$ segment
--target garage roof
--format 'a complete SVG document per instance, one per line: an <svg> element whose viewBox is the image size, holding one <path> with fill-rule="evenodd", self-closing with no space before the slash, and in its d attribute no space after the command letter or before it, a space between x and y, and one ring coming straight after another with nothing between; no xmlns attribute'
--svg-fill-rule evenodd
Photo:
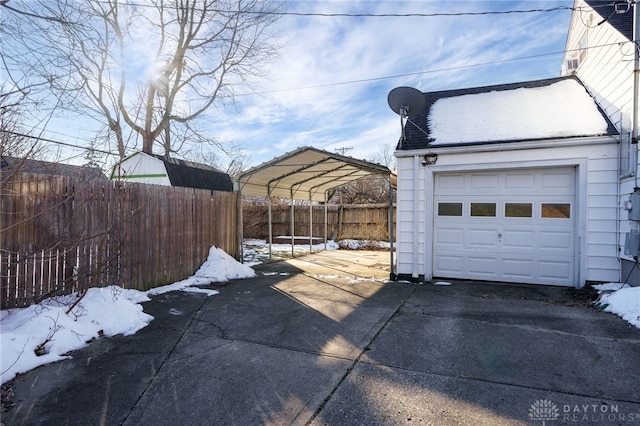
<svg viewBox="0 0 640 426"><path fill-rule="evenodd" d="M237 178L243 195L268 196L301 200L324 201L326 190L352 182L366 176L374 174L385 176L395 188L396 176L387 167L377 164L333 153L310 147L302 147L250 169L243 173Z"/></svg>

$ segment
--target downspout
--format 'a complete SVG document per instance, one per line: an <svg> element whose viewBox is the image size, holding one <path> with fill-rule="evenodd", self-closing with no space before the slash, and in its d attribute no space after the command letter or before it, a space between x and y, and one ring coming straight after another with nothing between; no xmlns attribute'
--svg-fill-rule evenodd
<svg viewBox="0 0 640 426"><path fill-rule="evenodd" d="M237 191L238 199L237 203L238 217L238 221L237 225L239 229L238 236L240 263L244 263L244 233L243 210L242 195L241 191Z"/></svg>
<svg viewBox="0 0 640 426"><path fill-rule="evenodd" d="M633 100L632 123L632 138L631 143L636 145L636 153L638 145L638 139L640 131L639 115L640 101L639 99L640 95L640 42L639 38L640 34L640 9L637 2L634 2L633 31L634 62L633 71ZM634 191L638 186L638 159L636 154L634 169Z"/></svg>
<svg viewBox="0 0 640 426"><path fill-rule="evenodd" d="M418 270L418 251L419 247L418 240L418 205L419 207L418 198L418 180L419 176L418 169L420 162L418 155L414 155L413 174L413 214L412 219L413 235L412 272L412 278L416 279L419 277Z"/></svg>
<svg viewBox="0 0 640 426"><path fill-rule="evenodd" d="M393 188L391 178L389 175L389 210L388 224L389 222L388 230L390 246L390 280L396 281L397 277L394 266L394 229L393 216L394 218L393 209Z"/></svg>

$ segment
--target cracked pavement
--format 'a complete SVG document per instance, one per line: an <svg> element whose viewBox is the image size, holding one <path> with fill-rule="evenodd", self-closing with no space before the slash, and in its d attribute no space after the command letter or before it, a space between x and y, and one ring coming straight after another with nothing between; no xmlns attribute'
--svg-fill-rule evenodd
<svg viewBox="0 0 640 426"><path fill-rule="evenodd" d="M411 423L442 425L500 425L543 424L529 416L533 403L546 400L558 408L554 424L576 424L564 410L587 406L606 407L615 419L594 418L595 413L582 413L591 424L640 424L640 331L617 317L592 308L567 288L453 281L449 287L423 283L388 282L388 253L334 250L256 267L258 277L214 286L220 293L214 296L177 292L160 295L142 306L156 319L134 336L99 339L67 360L44 366L14 379L14 407L1 415L3 424L100 424L153 425L186 424L257 425L268 424L353 425L391 425Z"/></svg>

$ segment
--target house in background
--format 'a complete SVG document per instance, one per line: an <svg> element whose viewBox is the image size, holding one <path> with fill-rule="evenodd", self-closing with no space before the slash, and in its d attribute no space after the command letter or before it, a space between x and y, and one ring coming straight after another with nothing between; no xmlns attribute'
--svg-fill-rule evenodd
<svg viewBox="0 0 640 426"><path fill-rule="evenodd" d="M634 71L639 53L633 42L634 13L640 17L640 12L636 10L640 5L621 0L610 1L576 0L568 33L562 69L563 76L572 74L578 77L615 126L620 134L618 149L618 177L615 188L611 188L609 194L616 194L617 221L618 231L616 249L616 255L621 269L620 280L633 285L640 285L640 270L637 257L639 250L637 240L627 241L627 234L640 227L639 221L629 221L629 213L624 207L640 185L638 181L639 166L638 145L633 139L634 119L634 98L638 98L638 88L634 86ZM640 208L640 195L635 207L636 211ZM637 129L638 119L636 110L635 124ZM594 242L599 236L593 235Z"/></svg>
<svg viewBox="0 0 640 426"><path fill-rule="evenodd" d="M59 176L66 176L73 177L82 181L102 180L106 180L107 178L100 168L91 166L80 166L54 162L25 158L2 156L0 159L0 171L3 181L11 175L18 173L24 173L40 175Z"/></svg>
<svg viewBox="0 0 640 426"><path fill-rule="evenodd" d="M233 192L233 183L229 175L211 166L187 161L169 158L158 155L138 152L127 157L113 166L110 179L132 182L203 189Z"/></svg>
<svg viewBox="0 0 640 426"><path fill-rule="evenodd" d="M589 281L617 281L619 277L617 242L618 131L577 78L567 77L503 85L425 93L426 109L409 117L395 153L398 160L397 227L397 271L399 278L427 280L436 277L583 287Z"/></svg>

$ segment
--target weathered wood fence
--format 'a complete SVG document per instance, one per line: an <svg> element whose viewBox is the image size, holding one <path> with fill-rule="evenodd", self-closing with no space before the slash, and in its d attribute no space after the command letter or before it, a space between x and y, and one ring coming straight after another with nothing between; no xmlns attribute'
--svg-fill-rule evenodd
<svg viewBox="0 0 640 426"><path fill-rule="evenodd" d="M388 223L389 219L389 204L367 204L365 205L333 205L327 206L327 235L329 239L354 239L384 241L389 241ZM244 238L268 239L268 206L258 205L260 206L243 206ZM274 237L281 235L291 235L291 207L286 205L273 205L272 210L272 233ZM309 236L310 215L308 206L294 206L294 235ZM325 206L313 206L313 237L325 237ZM395 225L395 208L394 210L394 227Z"/></svg>
<svg viewBox="0 0 640 426"><path fill-rule="evenodd" d="M238 203L241 197L236 193L99 180L83 181L73 177L19 174L3 181L0 190L0 304L2 309L27 305L49 295L65 294L95 286L118 285L122 287L143 290L177 281L191 275L206 258L210 247L216 245L237 259L240 255Z"/></svg>

